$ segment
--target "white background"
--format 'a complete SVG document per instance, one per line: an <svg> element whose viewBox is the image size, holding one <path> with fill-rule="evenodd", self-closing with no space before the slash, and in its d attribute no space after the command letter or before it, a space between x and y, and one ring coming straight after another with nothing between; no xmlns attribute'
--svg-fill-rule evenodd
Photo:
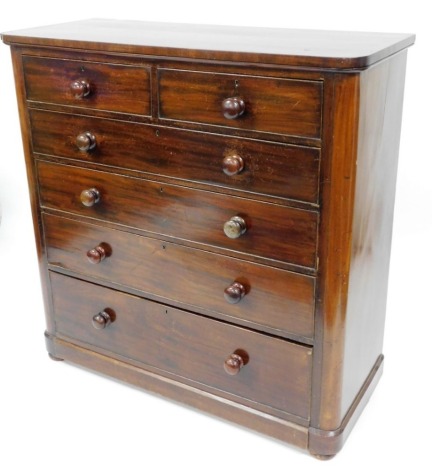
<svg viewBox="0 0 432 470"><path fill-rule="evenodd" d="M386 356L384 375L374 395L341 453L330 462L320 462L288 446L239 427L67 364L50 361L46 355L43 336L44 320L12 74L8 47L0 45L0 202L3 206L0 232L0 468L7 470L30 468L59 469L135 469L142 468L235 469L321 468L352 469L395 465L430 468L431 408L431 330L431 251L432 231L431 148L428 138L432 135L431 64L432 37L426 0L413 0L409 2L368 0L357 2L331 0L292 2L267 0L258 3L224 0L210 3L185 0L149 2L96 0L78 3L39 0L35 2L7 2L0 15L0 31L4 31L92 17L178 22L417 33L417 43L409 52L396 205L384 352Z"/></svg>

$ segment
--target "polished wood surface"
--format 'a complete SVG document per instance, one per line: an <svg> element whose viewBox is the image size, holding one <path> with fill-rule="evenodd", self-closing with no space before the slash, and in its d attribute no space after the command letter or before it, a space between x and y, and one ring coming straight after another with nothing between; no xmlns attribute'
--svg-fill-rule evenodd
<svg viewBox="0 0 432 470"><path fill-rule="evenodd" d="M259 198L263 194L271 195L281 200L292 199L315 203L318 199L318 182L320 153L318 149L269 143L255 140L234 138L166 128L67 114L54 113L31 109L30 114L32 129L32 139L34 151L40 154L51 155L118 168L127 168L157 175L172 177L181 180L182 184L189 185L193 182L209 185L215 190L233 189L241 194ZM82 153L76 144L77 134L89 132L95 136L96 146L90 153ZM234 163L228 163L236 158L242 160L241 169ZM226 174L226 165L233 165L232 169Z"/></svg>
<svg viewBox="0 0 432 470"><path fill-rule="evenodd" d="M250 129L279 134L289 134L319 139L321 130L322 83L318 82L267 78L256 76L248 76L164 69L160 69L158 73L159 109L159 118L166 119L195 122L246 129ZM234 102L234 98L244 102L244 106L228 105L225 100L229 99L228 103ZM230 97L234 90L242 97ZM232 110L226 112L223 103Z"/></svg>
<svg viewBox="0 0 432 470"><path fill-rule="evenodd" d="M42 162L37 164L42 207L59 210L100 220L137 228L150 233L164 235L174 240L206 245L206 249L248 254L251 258L261 260L265 259L281 261L315 269L316 259L317 213L313 211L306 211L203 191L192 190L187 188L80 168ZM224 234L224 225L227 220L238 215L245 219L249 228L245 234L234 240Z"/></svg>
<svg viewBox="0 0 432 470"><path fill-rule="evenodd" d="M68 60L23 56L24 75L27 99L33 102L42 102L66 105L77 108L86 108L146 115L150 115L150 68L145 66L140 67L124 66L116 64L90 62L85 60ZM83 84L87 83L88 92ZM81 88L76 85L81 82Z"/></svg>
<svg viewBox="0 0 432 470"><path fill-rule="evenodd" d="M133 53L215 61L253 62L253 63L336 69L364 68L397 52L413 44L415 39L414 34L327 31L271 28L163 23L123 20L91 19L83 21L79 21L3 33L3 41L10 43L63 47L90 50L101 50L111 52Z"/></svg>
<svg viewBox="0 0 432 470"><path fill-rule="evenodd" d="M312 352L310 348L274 338L147 301L128 295L56 274L51 274L54 296L53 300L58 334L87 344L89 348L95 347L112 352L173 374L181 381L186 377L195 382L196 386L202 383L215 389L221 389L237 396L307 418L309 413L311 357ZM234 378L225 372L224 365L227 356L240 347L245 350L249 357L248 364ZM92 327L92 319L95 313L107 306L115 312L115 322L99 331ZM272 367L267 366L273 357L285 358L280 361L272 361ZM75 295L80 291L79 300Z"/></svg>
<svg viewBox="0 0 432 470"><path fill-rule="evenodd" d="M339 452L383 371L382 344L406 52L415 39L413 35L289 31L223 27L148 24L91 20L2 35L11 46L47 321L46 345L51 358L68 360L184 402L304 448L323 460Z"/></svg>
<svg viewBox="0 0 432 470"><path fill-rule="evenodd" d="M97 225L87 224L56 216L44 215L44 224L48 261L53 268L59 267L100 280L112 281L121 286L129 286L148 294L153 294L159 300L167 303L177 300L189 309L201 308L204 313L219 315L230 321L243 320L245 324L255 328L266 327L275 334L283 335L292 334L308 339L313 338L314 278L235 259L131 234L126 232L107 229ZM112 254L102 262L97 264L88 263L86 252L102 241L109 244ZM245 294L239 303L231 304L225 299L224 292L233 282L241 283L245 288Z"/></svg>

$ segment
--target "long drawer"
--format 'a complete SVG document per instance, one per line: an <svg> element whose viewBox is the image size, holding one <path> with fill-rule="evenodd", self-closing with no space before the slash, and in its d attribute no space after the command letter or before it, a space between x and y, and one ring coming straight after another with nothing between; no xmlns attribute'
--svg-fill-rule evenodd
<svg viewBox="0 0 432 470"><path fill-rule="evenodd" d="M23 56L23 66L27 100L34 102L41 102L74 107L143 115L151 115L150 74L150 66L136 66L94 62L83 60L57 59L41 57Z"/></svg>
<svg viewBox="0 0 432 470"><path fill-rule="evenodd" d="M163 302L176 302L189 309L195 309L255 328L263 329L282 336L294 336L299 340L312 339L314 326L314 278L211 253L103 227L96 225L78 222L67 218L45 214L43 219L48 261L51 267L61 267L100 280L104 280L135 289L151 295ZM245 288L244 296L226 298L225 290L237 282ZM87 257L88 251L102 246L104 259L90 259L97 264L92 264Z"/></svg>
<svg viewBox="0 0 432 470"><path fill-rule="evenodd" d="M51 112L32 109L30 113L32 132L33 151L40 154L57 156L120 168L124 168L210 185L219 192L227 188L249 195L264 194L283 199L291 199L314 203L318 202L319 149L250 140L157 126Z"/></svg>
<svg viewBox="0 0 432 470"><path fill-rule="evenodd" d="M195 386L202 384L238 397L305 418L309 418L312 348L299 345L189 313L58 274L50 273L53 290L53 302L57 334L87 344L90 349L94 347L138 361L149 366L195 382Z"/></svg>
<svg viewBox="0 0 432 470"><path fill-rule="evenodd" d="M45 162L38 162L38 169L41 203L43 207L60 210L141 229L156 234L229 250L238 254L252 255L260 260L267 259L313 268L316 264L317 212L297 209L204 191L197 190L104 172ZM245 223L245 233L234 239L227 236L224 231L224 224L230 221L239 216ZM94 204L90 207L83 205L80 197L85 190L86 204ZM234 219L233 226L239 225Z"/></svg>
<svg viewBox="0 0 432 470"><path fill-rule="evenodd" d="M160 117L166 119L208 124L247 130L263 131L269 133L290 135L320 139L321 133L322 82L229 74L168 69L159 69L158 74ZM244 109L232 103L236 99L244 103ZM235 114L236 109L240 109L239 115Z"/></svg>

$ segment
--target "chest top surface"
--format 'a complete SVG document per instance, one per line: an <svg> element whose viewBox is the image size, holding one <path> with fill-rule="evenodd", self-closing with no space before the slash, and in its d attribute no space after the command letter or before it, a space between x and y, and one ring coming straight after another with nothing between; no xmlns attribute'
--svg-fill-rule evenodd
<svg viewBox="0 0 432 470"><path fill-rule="evenodd" d="M221 60L259 62L277 65L326 68L338 70L365 68L413 44L415 39L414 34L328 31L205 25L165 23L100 19L85 20L3 33L2 37L5 42L11 44L50 46L124 53L157 55L205 60Z"/></svg>

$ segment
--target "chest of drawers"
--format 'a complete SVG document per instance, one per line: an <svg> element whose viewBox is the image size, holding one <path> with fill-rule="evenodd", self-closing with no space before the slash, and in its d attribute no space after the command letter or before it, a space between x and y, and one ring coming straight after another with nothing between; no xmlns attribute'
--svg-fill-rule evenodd
<svg viewBox="0 0 432 470"><path fill-rule="evenodd" d="M415 37L402 34L341 33L179 25L91 20L3 34L3 40L11 46L47 321L46 342L51 358L74 362L276 437L324 458L337 454L382 374L382 345L406 54Z"/></svg>

